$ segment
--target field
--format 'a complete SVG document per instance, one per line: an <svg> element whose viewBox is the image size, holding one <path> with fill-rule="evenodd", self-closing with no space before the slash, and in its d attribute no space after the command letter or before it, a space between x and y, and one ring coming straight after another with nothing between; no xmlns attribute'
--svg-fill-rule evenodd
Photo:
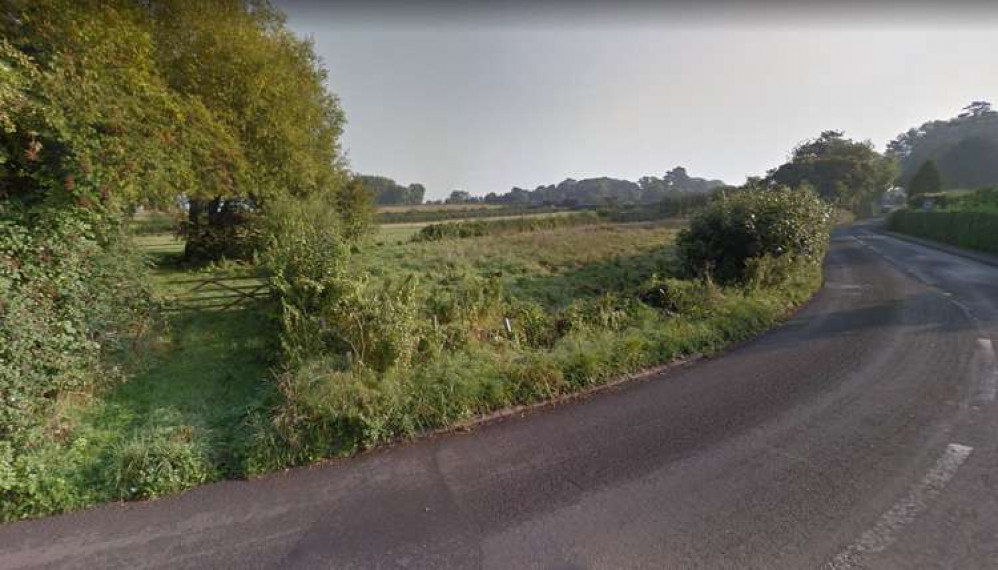
<svg viewBox="0 0 998 570"><path fill-rule="evenodd" d="M241 299L239 290L250 290L265 282L254 266L224 262L193 270L179 263L183 244L170 234L138 229L134 243L150 256L156 297L162 308L162 324L121 363L129 379L99 394L64 399L57 413L65 438L40 445L26 461L37 470L35 491L4 507L3 517L10 518L70 510L111 500L149 498L177 492L208 481L251 476L410 437L501 408L554 398L678 357L713 352L773 325L814 290L820 277L806 272L777 289L722 288L709 282L678 280L673 241L683 222L606 223L428 242L407 241L420 225L384 226L350 258L348 275L363 275L340 336L357 350L356 359L334 354L315 354L292 368L281 367L277 311L270 300ZM198 285L216 278L229 278L234 290ZM163 222L151 216L143 223L157 226ZM226 310L199 309L218 303Z"/></svg>
<svg viewBox="0 0 998 570"><path fill-rule="evenodd" d="M502 286L515 297L539 301L549 306L562 305L578 297L598 295L626 288L667 270L672 256L670 244L681 224L671 223L604 224L525 233L423 243L388 243L368 255L360 257L357 262L376 279L397 278L405 274L414 274L429 285L438 285L455 273L470 273L481 276L499 275ZM395 226L382 226L382 232L392 230Z"/></svg>
<svg viewBox="0 0 998 570"><path fill-rule="evenodd" d="M420 211L424 212L431 211L440 211L498 209L505 207L500 204L488 204L477 203L473 204L431 204L407 205L379 206L377 209L379 213L391 213L415 211Z"/></svg>
<svg viewBox="0 0 998 570"><path fill-rule="evenodd" d="M375 234L375 241L385 243L395 243L409 240L424 227L436 223L454 223L482 219L481 217L457 217L453 218L442 218L428 221L380 224ZM575 212L567 211L563 212L550 212L513 215L502 215L488 216L484 218L489 221L515 219L520 218L535 218L570 215ZM495 208L486 208L490 210L499 211Z"/></svg>

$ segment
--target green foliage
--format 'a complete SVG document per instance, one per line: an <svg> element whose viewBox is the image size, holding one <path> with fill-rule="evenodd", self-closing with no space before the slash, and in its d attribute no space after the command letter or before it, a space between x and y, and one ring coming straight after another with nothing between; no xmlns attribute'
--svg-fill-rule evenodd
<svg viewBox="0 0 998 570"><path fill-rule="evenodd" d="M893 212L888 219L888 227L893 231L930 239L957 246L992 253L998 253L998 208L991 210L960 210L923 212L906 209Z"/></svg>
<svg viewBox="0 0 998 570"><path fill-rule="evenodd" d="M897 167L893 159L877 153L870 142L858 142L844 138L842 133L837 131L824 131L818 138L804 142L795 148L789 161L768 173L767 182L794 188L809 184L824 200L863 216L871 215L874 204L891 185L896 176Z"/></svg>
<svg viewBox="0 0 998 570"><path fill-rule="evenodd" d="M29 444L43 423L49 418L51 407L59 396L71 392L84 392L95 388L99 378L111 383L115 372L104 366L102 357L124 348L135 323L149 311L148 292L142 278L145 273L144 263L119 240L103 242L114 235L102 236L99 217L91 220L63 215L49 218L36 225L21 224L11 220L0 221L0 323L0 440L12 441L16 449Z"/></svg>
<svg viewBox="0 0 998 570"><path fill-rule="evenodd" d="M944 189L974 188L998 185L998 115L987 101L976 101L965 107L962 113L948 120L932 120L901 134L888 144L888 155L895 157L901 165L900 182L908 187L920 168L928 161L934 161L938 167Z"/></svg>
<svg viewBox="0 0 998 570"><path fill-rule="evenodd" d="M341 231L341 217L337 211L320 197L313 197L308 199L279 201L272 204L268 230L269 242L262 255L262 264L271 273L270 286L279 303L282 351L289 361L297 362L312 354L322 353L325 345L323 315L325 310L340 303L352 286L345 273L345 261L350 251Z"/></svg>
<svg viewBox="0 0 998 570"><path fill-rule="evenodd" d="M191 427L167 430L148 434L139 434L112 448L108 461L110 465L111 484L118 497L125 499L152 498L185 490L207 481L212 473L205 446L197 440Z"/></svg>
<svg viewBox="0 0 998 570"><path fill-rule="evenodd" d="M68 438L69 428L58 407L62 401L104 390L122 378L121 370L111 362L132 348L132 340L141 335L151 309L144 263L120 236L121 230L90 211L69 211L33 221L12 214L0 220L0 457L0 518L72 506L79 500L56 467L61 466L60 454L43 451L45 447Z"/></svg>
<svg viewBox="0 0 998 570"><path fill-rule="evenodd" d="M795 260L818 263L822 260L828 244L831 219L829 208L812 192L805 189L776 188L768 190L750 190L738 193L714 202L692 218L689 227L681 232L677 241L683 265L692 274L712 277L723 283L746 283L752 280L752 260L766 257L777 258L785 256Z"/></svg>
<svg viewBox="0 0 998 570"><path fill-rule="evenodd" d="M256 253L264 246L266 239L266 221L262 213L243 207L236 201L229 201L220 206L221 201L213 201L207 212L198 210L193 203L187 219L179 225L179 232L185 242L185 261L198 264L225 259L243 261L252 260Z"/></svg>
<svg viewBox="0 0 998 570"><path fill-rule="evenodd" d="M775 287L756 289L722 288L704 282L665 280L655 284L672 288L667 311L658 310L629 295L609 295L580 301L553 313L536 304L516 303L505 309L512 317L513 334L508 337L500 326L465 345L419 358L406 367L395 367L379 372L363 365L344 368L341 360L319 356L283 373L279 382L283 398L268 421L258 420L251 463L257 472L312 462L331 455L351 453L459 422L497 409L549 399L609 381L619 375L693 353L709 353L770 327L820 285L820 272L813 264L804 266ZM422 334L433 334L427 326Z"/></svg>
<svg viewBox="0 0 998 570"><path fill-rule="evenodd" d="M374 203L381 205L417 205L423 202L425 191L423 185L415 183L406 187L400 185L390 178L382 176L366 175L358 175L356 178L362 186L373 198Z"/></svg>
<svg viewBox="0 0 998 570"><path fill-rule="evenodd" d="M370 195L363 187L359 181L355 179L345 185L337 195L335 209L340 213L343 234L345 239L352 242L358 242L371 232L375 211Z"/></svg>
<svg viewBox="0 0 998 570"><path fill-rule="evenodd" d="M598 224L602 221L595 212L582 212L573 214L544 216L519 217L506 219L482 221L455 222L426 225L411 240L415 242L437 241L447 239L477 237L500 234L538 231L569 227Z"/></svg>
<svg viewBox="0 0 998 570"><path fill-rule="evenodd" d="M935 162L931 160L926 160L912 178L908 186L908 193L909 199L922 195L938 193L942 190L943 186L939 171L936 166Z"/></svg>
<svg viewBox="0 0 998 570"><path fill-rule="evenodd" d="M208 4L189 0L158 0L152 3L45 0L38 2L14 1L0 22L4 40L0 47L0 71L3 75L0 151L0 196L32 207L101 205L117 211L139 206L175 207L179 200L191 204L187 229L191 257L211 259L247 255L257 244L235 242L255 238L252 228L240 232L235 226L252 219L248 211L265 212L269 201L284 196L349 193L341 202L341 207L364 207L349 186L339 142L344 119L337 99L325 90L326 74L312 48L284 27L283 17L266 3L237 1ZM354 235L370 212L343 212Z"/></svg>

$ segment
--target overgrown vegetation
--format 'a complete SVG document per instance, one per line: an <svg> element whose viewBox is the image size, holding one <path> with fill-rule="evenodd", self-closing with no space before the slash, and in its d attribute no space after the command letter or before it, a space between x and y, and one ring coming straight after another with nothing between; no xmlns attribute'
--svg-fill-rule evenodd
<svg viewBox="0 0 998 570"><path fill-rule="evenodd" d="M338 145L342 117L335 99L324 90L324 72L309 47L284 29L281 16L264 2L203 3L174 0L139 2L12 1L0 10L0 519L65 510L108 499L156 496L242 471L232 426L239 426L246 411L231 412L235 382L204 361L223 363L237 374L269 349L266 343L243 355L230 354L234 347L269 328L248 323L227 332L225 342L199 354L201 367L188 368L181 352L157 359L156 347L190 333L227 324L226 315L163 321L145 258L133 245L128 214L144 206L172 210L189 205L190 221L203 214L208 225L242 216L266 214L266 204L287 195L317 197L334 206L346 235L356 235L364 226L360 209L354 209ZM233 234L207 244L196 236L190 243L217 258L248 242L242 232L260 241L268 225L233 223ZM266 380L265 372L246 379L252 384Z"/></svg>
<svg viewBox="0 0 998 570"><path fill-rule="evenodd" d="M811 294L820 282L820 264L830 225L828 210L813 193L781 191L747 192L695 216L677 260L663 238L637 249L633 240L644 232L667 231L658 226L595 226L565 227L501 238L534 244L549 235L559 243L572 244L564 259L542 261L540 275L520 273L516 244L504 243L493 258L489 254L500 236L486 235L465 240L403 243L379 251L377 255L410 259L416 272L367 258L350 262L368 271L325 270L326 264L338 265L338 259L309 256L307 266L289 271L286 261L274 266L289 294L281 294L283 336L289 363L278 379L282 402L258 422L251 470L263 471L311 462L334 454L351 453L508 406L536 402L603 383L619 375L690 354L712 352L771 326ZM717 285L708 274L687 278L685 268L702 268L702 250L692 246L705 236L699 228L730 228L748 220L756 224L750 234L723 231L710 253L741 261L739 272ZM613 237L609 232L627 232L630 244L628 256L589 257ZM320 250L309 242L330 240L330 233L294 232L302 251ZM480 252L478 256L461 256L459 243ZM278 243L277 261L289 257Z"/></svg>

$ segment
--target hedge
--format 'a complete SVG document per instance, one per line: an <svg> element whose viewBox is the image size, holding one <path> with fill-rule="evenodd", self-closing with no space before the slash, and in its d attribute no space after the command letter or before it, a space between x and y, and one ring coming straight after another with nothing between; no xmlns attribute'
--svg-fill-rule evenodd
<svg viewBox="0 0 998 570"><path fill-rule="evenodd" d="M927 212L904 209L892 213L888 219L888 228L892 231L930 239L960 247L998 254L998 212L978 211L931 211Z"/></svg>

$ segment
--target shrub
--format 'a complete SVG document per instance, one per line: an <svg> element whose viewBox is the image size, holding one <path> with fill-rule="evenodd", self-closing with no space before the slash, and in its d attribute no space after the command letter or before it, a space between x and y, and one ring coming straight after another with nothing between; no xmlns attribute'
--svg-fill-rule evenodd
<svg viewBox="0 0 998 570"><path fill-rule="evenodd" d="M322 352L326 342L324 338L323 309L339 303L352 285L346 277L345 264L349 252L348 245L340 231L341 219L335 209L317 198L307 200L285 201L272 204L267 229L267 246L261 256L262 263L271 274L270 286L278 302L282 352L289 362L300 362L310 355Z"/></svg>
<svg viewBox="0 0 998 570"><path fill-rule="evenodd" d="M51 213L34 224L24 218L0 219L0 440L11 441L15 450L30 444L36 430L50 420L51 407L59 396L70 391L85 392L116 378L115 369L107 365L106 356L122 349L138 331L137 326L152 310L144 262L121 236L121 228L85 211L63 214Z"/></svg>
<svg viewBox="0 0 998 570"><path fill-rule="evenodd" d="M784 256L814 262L821 260L827 248L831 219L829 209L811 190L777 188L773 189L749 190L719 199L694 216L689 227L680 233L677 242L682 263L689 273L701 276L708 275L723 283L743 283L747 281L750 260L766 256L777 258Z"/></svg>
<svg viewBox="0 0 998 570"><path fill-rule="evenodd" d="M109 460L111 479L110 483L119 498L130 499L152 498L185 490L208 481L212 471L205 446L195 438L193 430L189 426L167 430L163 430L150 434L138 434L111 449Z"/></svg>

